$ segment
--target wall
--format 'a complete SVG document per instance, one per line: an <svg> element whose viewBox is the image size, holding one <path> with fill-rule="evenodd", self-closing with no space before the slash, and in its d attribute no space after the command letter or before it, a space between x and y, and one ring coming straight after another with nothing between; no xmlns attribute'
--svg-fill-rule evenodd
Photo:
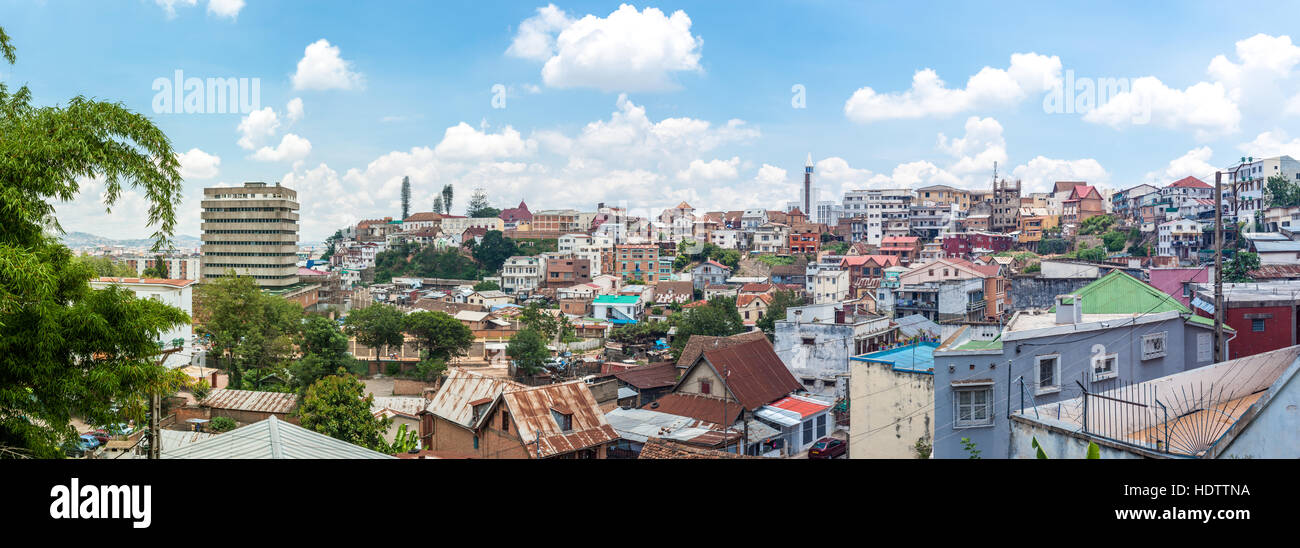
<svg viewBox="0 0 1300 548"><path fill-rule="evenodd" d="M432 386L432 383L419 380L396 378L394 381L392 395L397 396L421 396L424 392L424 388Z"/></svg>
<svg viewBox="0 0 1300 548"><path fill-rule="evenodd" d="M1041 276L1044 278L1050 278L1054 279L1063 278L1084 278L1090 281L1100 277L1100 268L1096 265L1090 265L1045 260L1041 262Z"/></svg>
<svg viewBox="0 0 1300 548"><path fill-rule="evenodd" d="M1248 307L1232 307L1230 303L1224 318L1225 323L1237 331L1237 336L1231 340L1229 348L1229 359L1249 356L1294 345L1298 321L1295 315L1295 305ZM1265 330L1261 332L1252 331L1253 323L1252 319L1262 315L1272 315L1264 319Z"/></svg>
<svg viewBox="0 0 1300 548"><path fill-rule="evenodd" d="M1300 436L1296 436L1296 426L1300 421L1300 383L1294 375L1283 385L1264 409L1248 426L1245 431L1236 437L1218 458L1289 459L1300 457Z"/></svg>
<svg viewBox="0 0 1300 548"><path fill-rule="evenodd" d="M967 436L978 444L984 458L1007 458L1009 448L1008 403L1014 412L1020 409L1021 391L1018 381L1008 385L1008 379L1025 379L1024 407L1041 406L1078 396L1077 380L1092 390L1108 390L1123 382L1141 382L1213 363L1213 356L1201 361L1197 351L1197 336L1207 333L1207 329L1187 324L1177 315L1171 319L1138 325L1118 326L1103 330L1005 341L1001 352L952 352L936 351L934 376L936 429L935 458L967 458L960 439ZM954 428L953 380L984 380L993 382L993 423L989 426ZM1034 389L1036 356L1059 353L1060 365L1059 392L1038 395ZM1094 382L1084 375L1090 372L1092 355L1100 352L1117 354L1117 378ZM1141 361L1143 334L1166 332L1166 356ZM1008 376L1008 360L1011 368Z"/></svg>
<svg viewBox="0 0 1300 548"><path fill-rule="evenodd" d="M1211 267L1207 268L1153 268L1148 271L1151 285L1163 292L1172 296L1185 306L1190 306L1191 297L1184 297L1183 286L1185 282L1209 283L1210 279L1209 274Z"/></svg>
<svg viewBox="0 0 1300 548"><path fill-rule="evenodd" d="M674 391L677 393L698 395L725 399L730 403L738 403L727 391L719 376L702 359L697 367L692 368L688 376L679 381L678 388ZM700 386L700 380L709 380L710 388L709 394L701 393Z"/></svg>
<svg viewBox="0 0 1300 548"><path fill-rule="evenodd" d="M796 323L778 320L775 324L775 348L778 356L796 377L807 376L819 376L824 372L833 372L844 373L848 372L849 359L854 349L854 329L852 325L817 323ZM804 344L803 338L813 338L813 345Z"/></svg>
<svg viewBox="0 0 1300 548"><path fill-rule="evenodd" d="M928 374L896 371L889 365L869 362L851 361L849 365L850 373L850 428L849 457L854 459L873 458L919 458L914 448L918 439L924 438L928 445L934 438L934 377Z"/></svg>
<svg viewBox="0 0 1300 548"><path fill-rule="evenodd" d="M1049 308L1054 305L1054 300L1057 295L1071 294L1095 280L1090 278L1053 278L1030 276L1016 276L1011 279L1011 293L1014 297L1014 310L1020 310L1042 308Z"/></svg>
<svg viewBox="0 0 1300 548"><path fill-rule="evenodd" d="M1037 452L1032 443L1036 439L1049 459L1086 459L1089 440L1081 436L1070 435L1058 429L1050 428L1035 422L1013 418L1010 422L1010 430L1008 458L1019 459L1037 459ZM1106 444L1098 443L1100 459L1106 460L1129 459L1139 459L1144 458L1133 452L1116 449Z"/></svg>

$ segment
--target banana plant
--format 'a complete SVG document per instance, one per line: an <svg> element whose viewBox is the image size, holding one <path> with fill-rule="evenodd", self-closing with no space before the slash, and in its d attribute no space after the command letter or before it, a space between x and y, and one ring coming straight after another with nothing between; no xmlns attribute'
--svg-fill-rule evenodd
<svg viewBox="0 0 1300 548"><path fill-rule="evenodd" d="M408 424L401 424L391 447L393 453L404 453L419 448L418 439L418 434L415 432L408 432Z"/></svg>
<svg viewBox="0 0 1300 548"><path fill-rule="evenodd" d="M1087 449L1086 459L1100 459L1100 450L1098 445L1094 442L1089 441ZM1049 459L1042 447L1034 436L1031 440L1031 445L1037 451L1036 458L1039 459Z"/></svg>

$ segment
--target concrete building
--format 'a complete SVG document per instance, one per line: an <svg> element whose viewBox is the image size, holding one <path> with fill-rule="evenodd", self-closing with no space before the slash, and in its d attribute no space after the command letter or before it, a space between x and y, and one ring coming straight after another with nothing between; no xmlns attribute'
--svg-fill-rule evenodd
<svg viewBox="0 0 1300 548"><path fill-rule="evenodd" d="M1006 458L1011 455L1009 415L1016 411L1058 403L1079 392L1070 388L1081 385L1095 391L1110 390L1127 383L1140 382L1213 364L1213 322L1199 317L1168 295L1124 273L1116 271L1070 295L1058 295L1054 311L1018 311L1001 332L994 326L965 326L949 337L934 351L935 429L934 458L968 458L962 439L973 441L984 458Z"/></svg>
<svg viewBox="0 0 1300 548"><path fill-rule="evenodd" d="M787 308L785 318L774 323L775 346L782 362L810 393L842 397L846 396L850 357L878 350L893 342L895 333L887 317L867 313L852 305L823 304Z"/></svg>
<svg viewBox="0 0 1300 548"><path fill-rule="evenodd" d="M1180 263L1190 263L1195 264L1199 262L1199 254L1203 243L1201 223L1193 220L1183 220L1179 219L1160 223L1157 228L1158 241L1157 254L1161 256L1176 257Z"/></svg>
<svg viewBox="0 0 1300 548"><path fill-rule="evenodd" d="M182 310L192 317L194 313L193 302L193 280L175 279L153 279L100 277L89 282L92 289L104 289L111 286L118 286L131 291L138 299L151 299ZM167 348L173 348L175 341L180 341L181 351L169 356L164 364L168 369L190 364L193 353L193 335L192 326L189 322L172 326L166 332L159 334L159 341Z"/></svg>
<svg viewBox="0 0 1300 548"><path fill-rule="evenodd" d="M881 189L879 190L854 190L845 193L843 205L844 215L848 217L865 217L865 238L861 240L871 245L880 245L892 221L894 230L907 229L909 208L913 200L913 192L909 189Z"/></svg>
<svg viewBox="0 0 1300 548"><path fill-rule="evenodd" d="M537 256L511 256L503 264L501 289L508 293L525 293L534 291L541 286L546 265L544 260Z"/></svg>
<svg viewBox="0 0 1300 548"><path fill-rule="evenodd" d="M884 458L919 458L916 445L930 446L933 442L935 431L933 365L933 350L938 343L923 342L851 357L849 364L850 432L849 457L853 459Z"/></svg>
<svg viewBox="0 0 1300 548"><path fill-rule="evenodd" d="M850 272L846 269L823 269L818 271L812 279L812 287L811 292L814 304L829 304L843 301L848 298L850 286Z"/></svg>
<svg viewBox="0 0 1300 548"><path fill-rule="evenodd" d="M241 187L221 187L205 188L202 203L202 280L225 277L231 269L236 275L251 276L260 287L286 287L297 283L298 204L296 192L280 185L269 186L263 182L247 182Z"/></svg>
<svg viewBox="0 0 1300 548"><path fill-rule="evenodd" d="M1226 358L1234 359L1297 345L1297 327L1300 323L1300 281L1272 281L1274 282L1223 283L1224 323L1237 333L1233 340ZM1193 305L1199 315L1212 320L1214 316L1214 292L1212 283L1195 285Z"/></svg>
<svg viewBox="0 0 1300 548"><path fill-rule="evenodd" d="M1014 182L1004 179L999 182L995 182L993 189L991 205L993 206L989 230L995 232L1009 233L1017 230L1020 204L1021 180L1015 180Z"/></svg>

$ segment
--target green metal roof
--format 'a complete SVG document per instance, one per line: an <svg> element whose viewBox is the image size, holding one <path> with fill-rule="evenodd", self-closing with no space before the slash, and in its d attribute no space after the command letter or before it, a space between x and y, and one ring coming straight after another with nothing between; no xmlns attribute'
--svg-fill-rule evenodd
<svg viewBox="0 0 1300 548"><path fill-rule="evenodd" d="M1197 315L1192 315L1186 319L1189 323L1196 324L1213 329L1215 324L1213 319ZM1236 331L1226 323L1224 323L1222 328L1226 331Z"/></svg>
<svg viewBox="0 0 1300 548"><path fill-rule="evenodd" d="M1074 292L1083 298L1083 314L1151 314L1170 311L1191 314L1191 310L1170 295L1119 270L1115 270ZM1050 311L1056 311L1054 305Z"/></svg>
<svg viewBox="0 0 1300 548"><path fill-rule="evenodd" d="M953 349L955 350L970 351L993 350L1001 350L1003 345L1000 338L991 341L971 340Z"/></svg>
<svg viewBox="0 0 1300 548"><path fill-rule="evenodd" d="M602 295L597 297L594 301L595 304L635 304L640 301L638 296L620 296Z"/></svg>

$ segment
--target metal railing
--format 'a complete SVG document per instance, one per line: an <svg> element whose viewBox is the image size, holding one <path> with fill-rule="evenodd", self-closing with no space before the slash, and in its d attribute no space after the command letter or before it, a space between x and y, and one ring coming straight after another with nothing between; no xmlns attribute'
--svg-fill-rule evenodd
<svg viewBox="0 0 1300 548"><path fill-rule="evenodd" d="M1083 382L1075 381L1083 393L1081 422L1083 433L1110 441L1163 453L1169 453L1169 410L1157 397L1157 392L1154 386L1144 384L1122 383L1104 393L1090 392Z"/></svg>

